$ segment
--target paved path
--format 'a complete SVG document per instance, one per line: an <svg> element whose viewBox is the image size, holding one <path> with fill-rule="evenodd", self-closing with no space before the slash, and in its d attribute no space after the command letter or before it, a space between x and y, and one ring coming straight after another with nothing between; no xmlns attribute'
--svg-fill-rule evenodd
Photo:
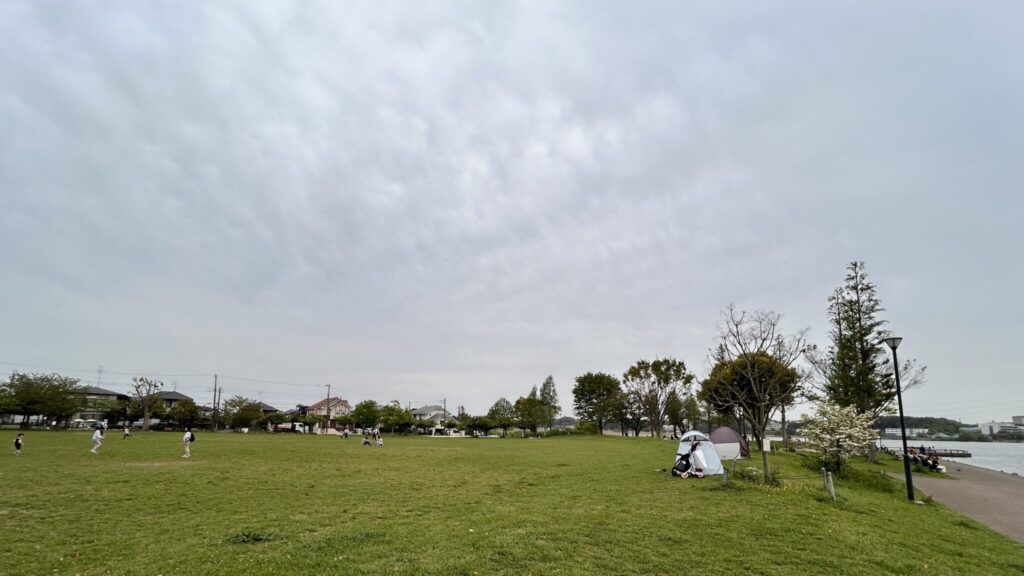
<svg viewBox="0 0 1024 576"><path fill-rule="evenodd" d="M1024 477L1012 475L947 460L941 460L954 480L914 475L914 486L950 508L976 520L1020 542L1024 542Z"/></svg>

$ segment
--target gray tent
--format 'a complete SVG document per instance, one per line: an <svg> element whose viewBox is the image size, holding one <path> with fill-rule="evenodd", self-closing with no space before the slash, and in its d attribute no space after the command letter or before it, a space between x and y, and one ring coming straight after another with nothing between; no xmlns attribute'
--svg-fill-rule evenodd
<svg viewBox="0 0 1024 576"><path fill-rule="evenodd" d="M694 467L701 470L704 475L715 475L723 473L723 467L716 447L706 435L698 431L689 431L683 435L677 448L677 460L681 454L688 454L693 450L691 458Z"/></svg>
<svg viewBox="0 0 1024 576"><path fill-rule="evenodd" d="M750 458L750 453L749 448L745 439L736 431L728 427L720 427L711 432L710 439L717 450L719 455L723 461L734 460L740 458Z"/></svg>

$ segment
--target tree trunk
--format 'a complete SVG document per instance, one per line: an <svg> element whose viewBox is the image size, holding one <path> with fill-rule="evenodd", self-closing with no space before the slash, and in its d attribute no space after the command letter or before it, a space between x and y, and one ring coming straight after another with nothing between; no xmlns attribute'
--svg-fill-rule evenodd
<svg viewBox="0 0 1024 576"><path fill-rule="evenodd" d="M788 438L786 420L786 410L784 405L781 409L782 435L783 443L784 448L788 446Z"/></svg>
<svg viewBox="0 0 1024 576"><path fill-rule="evenodd" d="M874 441L870 445L868 451L867 459L869 463L877 463L877 447Z"/></svg>

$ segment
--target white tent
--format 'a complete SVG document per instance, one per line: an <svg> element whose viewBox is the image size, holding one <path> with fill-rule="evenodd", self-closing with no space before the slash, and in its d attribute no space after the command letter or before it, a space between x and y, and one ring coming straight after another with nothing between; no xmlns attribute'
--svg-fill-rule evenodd
<svg viewBox="0 0 1024 576"><path fill-rule="evenodd" d="M683 434L677 449L677 460L680 455L692 453L691 460L695 468L702 470L704 475L717 475L723 473L723 467L720 458L714 445L706 435L698 431L690 431Z"/></svg>

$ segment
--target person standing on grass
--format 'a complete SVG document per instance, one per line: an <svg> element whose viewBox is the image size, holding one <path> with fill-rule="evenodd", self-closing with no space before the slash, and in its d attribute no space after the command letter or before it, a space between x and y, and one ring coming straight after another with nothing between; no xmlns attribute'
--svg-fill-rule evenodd
<svg viewBox="0 0 1024 576"><path fill-rule="evenodd" d="M185 432L183 438L183 445L184 451L183 458L190 458L190 446L194 439L194 437L191 431L190 427L186 427Z"/></svg>
<svg viewBox="0 0 1024 576"><path fill-rule="evenodd" d="M18 433L14 442L16 456L19 456L23 446L23 440L24 434L22 433Z"/></svg>
<svg viewBox="0 0 1024 576"><path fill-rule="evenodd" d="M124 428L123 433L123 439L128 439L131 435L130 427L126 425Z"/></svg>
<svg viewBox="0 0 1024 576"><path fill-rule="evenodd" d="M92 438L92 447L90 452L96 455L99 448L101 447L103 438L102 429L101 427L97 426L94 431Z"/></svg>

